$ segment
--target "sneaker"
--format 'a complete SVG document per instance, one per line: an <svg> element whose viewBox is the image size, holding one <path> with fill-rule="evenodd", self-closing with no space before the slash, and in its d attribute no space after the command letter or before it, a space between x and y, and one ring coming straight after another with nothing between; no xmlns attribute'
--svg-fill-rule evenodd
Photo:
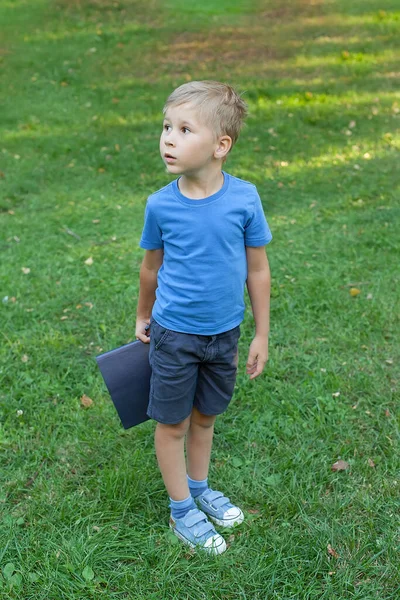
<svg viewBox="0 0 400 600"><path fill-rule="evenodd" d="M200 509L218 525L225 527L230 527L243 522L244 518L242 510L238 507L230 503L230 499L224 496L221 492L208 489L194 500L198 505Z"/></svg>
<svg viewBox="0 0 400 600"><path fill-rule="evenodd" d="M213 526L208 520L206 515L196 508L190 510L185 516L179 519L174 519L171 514L169 525L175 535L185 543L194 548L200 548L213 554L220 554L226 550L226 544L224 538L216 532Z"/></svg>

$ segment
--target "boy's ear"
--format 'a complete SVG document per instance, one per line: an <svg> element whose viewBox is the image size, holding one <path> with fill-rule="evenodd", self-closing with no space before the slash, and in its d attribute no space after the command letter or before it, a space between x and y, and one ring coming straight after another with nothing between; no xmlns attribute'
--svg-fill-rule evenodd
<svg viewBox="0 0 400 600"><path fill-rule="evenodd" d="M224 158L226 157L232 146L232 140L230 136L224 135L226 136L221 136L218 140L218 145L215 151L214 156L219 159Z"/></svg>

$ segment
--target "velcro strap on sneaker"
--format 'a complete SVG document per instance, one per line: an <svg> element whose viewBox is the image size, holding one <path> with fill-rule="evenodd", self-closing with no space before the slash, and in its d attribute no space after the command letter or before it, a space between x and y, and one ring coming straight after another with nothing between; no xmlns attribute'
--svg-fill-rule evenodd
<svg viewBox="0 0 400 600"><path fill-rule="evenodd" d="M202 521L207 521L207 517L206 516L202 511L198 510L193 510L189 511L184 519L184 523L186 527L190 528L198 523Z"/></svg>
<svg viewBox="0 0 400 600"><path fill-rule="evenodd" d="M193 527L193 533L194 537L200 537L204 535L210 531L214 531L214 527L208 520L206 516L202 511L197 510L193 510L185 516L187 517L184 520L185 526L189 529ZM198 527L195 526L198 525Z"/></svg>
<svg viewBox="0 0 400 600"><path fill-rule="evenodd" d="M203 495L203 499L208 503L213 505L217 509L226 504L230 502L230 499L224 496L223 496L222 492L216 491L211 491Z"/></svg>
<svg viewBox="0 0 400 600"><path fill-rule="evenodd" d="M207 533L211 531L215 532L213 525L208 520L203 522L202 522L194 532L194 536L197 537L201 537Z"/></svg>

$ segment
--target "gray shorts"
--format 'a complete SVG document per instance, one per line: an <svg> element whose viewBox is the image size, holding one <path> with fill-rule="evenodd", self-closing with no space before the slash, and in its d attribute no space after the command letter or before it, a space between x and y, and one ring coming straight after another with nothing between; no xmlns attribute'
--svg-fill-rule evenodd
<svg viewBox="0 0 400 600"><path fill-rule="evenodd" d="M186 334L166 329L151 317L150 326L150 340L149 361L152 369L149 404L147 413L150 418L165 424L177 424L186 419L191 413L194 405L203 415L217 415L225 411L233 395L238 363L238 342L240 335L240 325L228 331L213 335Z"/></svg>

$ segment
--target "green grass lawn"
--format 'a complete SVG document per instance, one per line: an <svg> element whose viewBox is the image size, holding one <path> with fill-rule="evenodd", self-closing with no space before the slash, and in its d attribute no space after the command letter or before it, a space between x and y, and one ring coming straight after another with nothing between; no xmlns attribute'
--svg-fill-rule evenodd
<svg viewBox="0 0 400 600"><path fill-rule="evenodd" d="M109 0L3 0L0 7L0 222L1 226L0 509L0 598L24 600L132 599L397 600L400 596L399 461L399 280L400 14L398 0L263 0L257 1ZM157 154L163 102L173 88L191 78L227 80L244 92L252 114L225 168L234 175L253 181L258 187L274 237L268 251L273 276L270 359L263 376L250 382L244 368L254 328L248 297L240 344L240 368L233 403L217 424L210 478L213 486L223 490L245 509L246 523L227 535L228 551L218 559L187 551L168 531L168 502L153 450L153 422L123 431L94 361L95 355L133 340L142 250L138 247L147 195L170 181ZM341 458L350 465L345 471L332 472L332 465ZM88 409L81 404L83 394L94 400Z"/></svg>

